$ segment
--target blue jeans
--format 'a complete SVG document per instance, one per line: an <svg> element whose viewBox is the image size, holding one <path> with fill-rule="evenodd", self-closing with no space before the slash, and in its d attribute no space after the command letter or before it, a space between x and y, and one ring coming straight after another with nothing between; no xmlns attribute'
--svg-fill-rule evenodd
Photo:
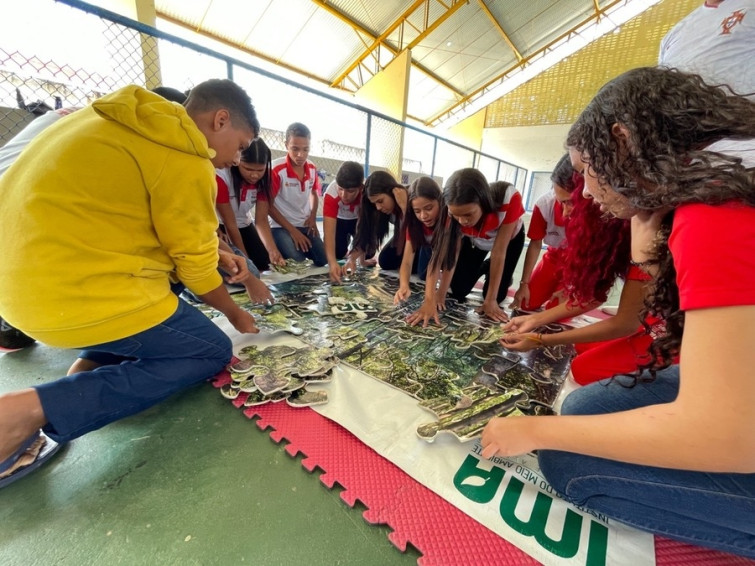
<svg viewBox="0 0 755 566"><path fill-rule="evenodd" d="M260 272L259 270L252 260L245 256L243 252L239 248L232 244L229 244L230 247L235 254L245 258L246 260L246 264L248 269L255 277L260 278ZM227 274L221 269L218 271L225 277Z"/></svg>
<svg viewBox="0 0 755 566"><path fill-rule="evenodd" d="M113 365L105 365L92 371L78 373L36 387L48 423L43 430L56 442L66 442L115 421L142 411L174 394L213 376L222 370L232 357L231 340L202 313L179 298L177 311L161 324L123 339L88 347L88 351L114 355L113 362L123 357L129 360Z"/></svg>
<svg viewBox="0 0 755 566"><path fill-rule="evenodd" d="M417 254L417 260L416 258L417 266L416 271L418 276L421 281L425 281L426 279L428 267L432 256L432 247L429 245L423 245L419 250Z"/></svg>
<svg viewBox="0 0 755 566"><path fill-rule="evenodd" d="M690 543L755 558L755 474L709 473L649 467L563 452L539 451L539 462L545 476L554 488L568 500L645 531ZM565 399L561 413L575 415L609 413L673 401L677 397L679 382L678 365L659 372L656 381L627 388L618 383L621 378L601 381L576 390ZM711 396L710 410L715 410L715 396ZM631 435L632 431L627 429L624 434Z"/></svg>
<svg viewBox="0 0 755 566"><path fill-rule="evenodd" d="M285 228L272 228L272 234L277 248L285 259L293 259L297 261L302 261L306 258L311 259L317 267L327 265L327 257L324 249L324 245L319 235L314 237L308 233L307 227L297 227L297 229L309 239L311 243L311 247L307 252L303 252L297 249L291 236Z"/></svg>

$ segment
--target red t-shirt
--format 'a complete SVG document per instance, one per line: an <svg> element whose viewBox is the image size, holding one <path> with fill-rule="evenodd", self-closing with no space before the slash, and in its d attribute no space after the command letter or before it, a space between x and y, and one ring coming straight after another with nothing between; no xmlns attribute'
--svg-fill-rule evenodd
<svg viewBox="0 0 755 566"><path fill-rule="evenodd" d="M669 242L669 246L677 273L677 283L680 295L680 308L684 310L717 307L755 304L755 286L753 282L755 275L755 208L737 202L718 206L699 204L684 205L676 210Z"/></svg>

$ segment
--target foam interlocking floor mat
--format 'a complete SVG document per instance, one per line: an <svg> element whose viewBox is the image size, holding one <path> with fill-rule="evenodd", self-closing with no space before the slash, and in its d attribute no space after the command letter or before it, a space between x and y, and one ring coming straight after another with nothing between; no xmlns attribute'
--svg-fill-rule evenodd
<svg viewBox="0 0 755 566"><path fill-rule="evenodd" d="M421 566L497 566L504 564L511 566L531 566L539 562L479 523L421 484L359 440L346 429L308 408L293 408L282 402L246 408L243 413L251 419L256 419L256 425L263 430L271 429L270 436L275 443L288 442L285 449L292 457L302 454L302 465L311 472L318 468L323 471L319 479L330 489L337 483L344 489L339 496L352 508L358 499L368 509L362 514L369 524L384 524L392 529L388 539L403 552L409 543L423 553L418 562ZM656 563L661 566L735 566L754 565L755 561L670 540L656 537ZM216 388L228 382L228 374L221 374L215 381ZM232 403L241 408L243 396Z"/></svg>

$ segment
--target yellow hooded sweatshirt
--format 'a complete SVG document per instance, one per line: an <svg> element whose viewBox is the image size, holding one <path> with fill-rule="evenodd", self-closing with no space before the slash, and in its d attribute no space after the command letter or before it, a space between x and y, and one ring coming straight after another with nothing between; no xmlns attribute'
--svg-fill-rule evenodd
<svg viewBox="0 0 755 566"><path fill-rule="evenodd" d="M207 293L223 283L217 271L218 258L217 223L214 208L216 185L211 160L215 153L184 108L137 86L129 86L99 99L90 106L65 117L38 135L0 179L0 236L4 245L0 270L0 315L14 326L42 342L59 347L84 347L128 337L167 320L177 309L177 298L170 290L171 273L198 295Z"/></svg>

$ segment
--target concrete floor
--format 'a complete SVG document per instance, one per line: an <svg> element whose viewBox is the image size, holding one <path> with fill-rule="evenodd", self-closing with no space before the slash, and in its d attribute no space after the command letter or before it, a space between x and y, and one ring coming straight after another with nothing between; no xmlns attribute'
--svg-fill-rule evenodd
<svg viewBox="0 0 755 566"><path fill-rule="evenodd" d="M412 548L403 554L388 541L389 528L367 524L360 515L364 509L350 508L339 498L339 489L328 490L320 481L317 472L310 474L293 458L218 394L210 384L204 384L145 412L74 440L41 469L0 491L0 562L3 566L125 564L193 565L230 564L277 565L381 565L415 564L421 554ZM0 393L62 377L77 353L38 345L0 357Z"/></svg>
<svg viewBox="0 0 755 566"><path fill-rule="evenodd" d="M364 509L350 508L339 498L339 489L328 490L319 480L317 473L310 473L237 410L233 408L207 383L140 414L113 424L73 441L41 469L0 492L0 566L117 564L168 565L252 564L256 566L291 565L388 565L415 564L421 554L411 547L403 554L388 541L389 527L368 525L360 515ZM77 352L36 345L28 349L0 356L0 394L63 376ZM609 297L608 304L618 304L619 283ZM520 281L523 253L513 279Z"/></svg>

